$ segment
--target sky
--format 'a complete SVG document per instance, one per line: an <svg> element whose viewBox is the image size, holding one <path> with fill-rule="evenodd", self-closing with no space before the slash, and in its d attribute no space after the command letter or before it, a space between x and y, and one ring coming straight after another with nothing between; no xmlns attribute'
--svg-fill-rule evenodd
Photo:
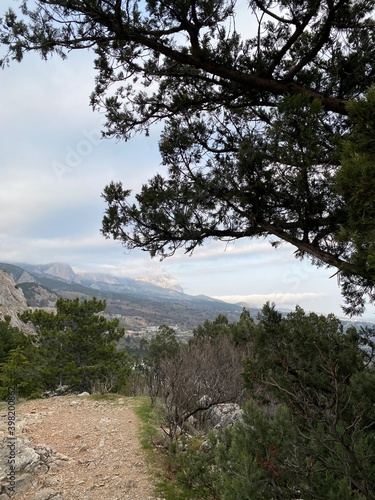
<svg viewBox="0 0 375 500"><path fill-rule="evenodd" d="M343 316L341 307L343 303L334 269L315 268L308 262L295 259L293 246L286 244L275 250L267 240L242 240L232 243L210 241L189 257L181 252L161 262L140 250L126 251L120 243L105 239L100 233L105 204L101 197L104 187L112 181L122 181L125 188L132 189L134 193L156 173L165 173L158 150L158 140L161 127L151 129L150 137L136 136L128 142L100 138L105 116L92 110L89 104L89 96L94 87L93 55L87 51L73 53L64 61L55 57L46 62L29 53L22 63L14 63L0 73L0 262L42 264L53 262L65 262L70 264L76 272L100 272L133 277L155 274L166 274L177 280L186 293L193 295L203 294L230 302L245 302L252 307L260 307L267 301L274 302L279 309L293 309L298 304L306 310ZM0 18L7 6L15 4L10 0L2 0L0 10ZM373 320L375 309L369 307L364 316Z"/></svg>

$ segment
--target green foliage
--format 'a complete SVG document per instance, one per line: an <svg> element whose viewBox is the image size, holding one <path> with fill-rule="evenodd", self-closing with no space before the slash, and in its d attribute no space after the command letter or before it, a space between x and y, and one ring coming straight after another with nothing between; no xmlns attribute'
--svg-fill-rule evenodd
<svg viewBox="0 0 375 500"><path fill-rule="evenodd" d="M163 258L181 249L189 253L210 238L229 241L241 238L271 237L274 245L286 241L295 247L297 257L309 257L315 265L332 266L338 270L349 314L363 312L365 296L375 301L373 205L372 186L372 138L374 134L373 91L364 96L374 84L373 62L375 58L374 4L367 0L347 1L299 0L267 2L250 0L245 7L230 0L211 1L147 0L144 5L137 0L111 2L107 0L68 1L24 0L19 17L11 8L0 19L0 40L5 52L0 62L4 67L13 60L21 61L26 53L34 50L45 59L54 52L65 58L71 50L91 49L95 50L96 84L90 100L94 108L104 108L106 120L104 135L127 140L139 131L149 135L152 124L162 122L164 127L159 144L163 164L169 171L154 176L135 197L135 203L129 201L130 191L120 183L112 183L104 189L103 196L107 205L102 228L103 235L119 240L129 249L140 248ZM239 33L237 16L247 16L252 32Z"/></svg>
<svg viewBox="0 0 375 500"><path fill-rule="evenodd" d="M25 321L31 321L37 330L37 340L38 348L41 358L41 373L46 389L53 390L58 386L67 385L73 390L82 391L96 390L100 392L117 391L122 388L130 371L128 357L124 350L117 350L116 345L118 341L124 334L123 329L118 329L118 320L110 321L100 314L105 308L105 302L95 299L87 300L80 302L78 298L73 300L65 299L59 299L56 304L57 314L49 313L43 310L28 311L20 317Z"/></svg>
<svg viewBox="0 0 375 500"><path fill-rule="evenodd" d="M243 309L239 321L230 325L228 318L224 315L220 314L212 321L206 320L204 323L193 330L193 337L192 342L209 339L213 340L217 339L220 335L227 335L235 345L243 345L247 344L251 337L255 327L255 323L248 310Z"/></svg>
<svg viewBox="0 0 375 500"><path fill-rule="evenodd" d="M180 496L181 490L174 485L167 476L170 470L168 465L166 456L156 452L154 445L158 432L158 427L160 423L160 417L155 406L152 406L149 398L143 397L131 398L134 403L133 408L140 422L140 438L143 448L147 451L150 462L154 464L157 471L157 482L155 488L160 494L158 495L168 500L172 500L176 498L184 498Z"/></svg>
<svg viewBox="0 0 375 500"><path fill-rule="evenodd" d="M275 498L312 498L300 496L298 470L294 468L295 456L301 451L296 447L297 442L296 429L291 425L290 412L285 406L278 406L272 417L268 419L265 413L253 403L249 403L244 414L244 421L233 428L226 431L216 449L216 462L220 472L218 489L221 493L220 498L224 500L234 500L238 498L245 500L271 500Z"/></svg>
<svg viewBox="0 0 375 500"><path fill-rule="evenodd" d="M219 315L213 322L207 321L195 331L192 339L186 345L178 342L174 330L164 325L159 328L159 333L149 341L142 340L143 356L135 367L135 371L144 375L148 383L149 393L153 407L161 407L163 411L163 429L165 440L173 443L178 437L182 428L186 426L190 417L196 420L201 427L205 427L206 410L219 403L244 401L246 391L243 386L242 373L242 365L248 349L249 333L255 324L246 310L239 321L231 326L225 316Z"/></svg>
<svg viewBox="0 0 375 500"><path fill-rule="evenodd" d="M220 314L212 321L206 320L202 325L198 325L198 327L194 329L193 333L194 339L206 339L208 338L213 339L220 335L225 334L229 334L230 329L230 325L228 319L225 315Z"/></svg>
<svg viewBox="0 0 375 500"><path fill-rule="evenodd" d="M242 422L204 438L199 427L189 427L186 435L181 424L182 433L169 445L167 465L173 480L168 498L192 498L233 500L298 499L367 500L375 497L375 427L375 373L374 369L375 329L351 327L344 331L341 322L333 315L323 316L312 313L308 314L299 307L284 317L269 303L262 308L256 324L245 310L238 323L230 326L222 317L217 322L218 330L216 334L212 322L207 322L199 330L200 334L180 350L175 358L167 358L169 368L175 363L177 369L163 372L163 387L167 393L166 404L174 415L181 415L189 409L199 388L187 391L192 379L198 378L201 385L210 384L208 346L227 340L226 353L230 347L242 350L247 346L247 359L242 370L250 398L245 406ZM215 354L226 382L234 376L224 373L229 364ZM190 371L184 380L185 362L191 367L198 365L198 372ZM235 338L246 339L245 343L232 344ZM232 335L236 331L241 333L237 338ZM192 349L198 346L200 350L193 353ZM198 364L201 358L206 360L204 364ZM180 398L171 398L175 392ZM225 324L225 333L220 329ZM224 379L219 385L224 388Z"/></svg>
<svg viewBox="0 0 375 500"><path fill-rule="evenodd" d="M39 375L38 366L33 363L36 357L31 356L31 352L26 350L21 347L17 347L16 349L11 349L8 354L6 362L1 364L0 383L0 398L5 399L8 391L6 390L10 387L16 387L17 395L23 397L34 397L40 395L42 386L40 374Z"/></svg>
<svg viewBox="0 0 375 500"><path fill-rule="evenodd" d="M244 346L250 343L255 331L256 327L254 320L250 315L249 311L243 308L239 321L235 323L232 327L231 339L234 344L238 346Z"/></svg>
<svg viewBox="0 0 375 500"><path fill-rule="evenodd" d="M343 288L346 295L356 296L357 303L363 308L364 304L363 288L368 291L373 285L375 274L375 203L373 194L375 190L375 148L374 143L375 121L375 87L371 87L365 98L348 104L349 115L352 125L352 133L346 137L343 146L342 165L337 177L337 190L345 201L348 215L346 222L340 229L340 236L343 241L351 241L354 246L350 260L360 271L360 276L355 281L346 274L342 275Z"/></svg>
<svg viewBox="0 0 375 500"><path fill-rule="evenodd" d="M220 472L218 489L221 493L220 498L224 500L234 500L238 498L252 500L272 499L276 498L297 499L302 498L306 499L327 498L334 500L348 499L373 499L373 491L369 489L362 490L360 485L356 483L356 478L348 463L346 470L338 474L335 466L340 460L344 460L342 450L334 449L327 434L322 431L314 446L309 446L310 437L297 426L293 417L293 410L282 404L277 405L271 413L252 401L247 407L244 416L244 421L226 432L216 449L216 462ZM367 465L360 463L364 470Z"/></svg>
<svg viewBox="0 0 375 500"><path fill-rule="evenodd" d="M17 395L24 397L28 397L36 395L40 393L42 386L38 364L39 358L39 354L37 349L33 344L31 338L27 336L17 328L10 326L10 318L6 318L5 321L0 321L0 399L6 399L8 392L8 388L17 386Z"/></svg>
<svg viewBox="0 0 375 500"><path fill-rule="evenodd" d="M234 471L225 476L224 487L228 494L222 498L235 498L234 491L238 493L238 498L274 498L276 494L284 498L373 498L375 494L375 470L373 460L375 450L375 437L373 424L375 416L375 373L373 369L374 331L362 329L359 333L353 327L345 333L338 319L331 315L327 317L306 313L299 307L285 318L281 318L271 305L265 305L260 316L260 322L253 339L254 356L247 361L245 368L245 378L257 401L247 410L244 425L237 427L229 437L227 447L231 464L237 455L244 456L237 462L238 474ZM249 485L258 483L259 496L241 496L243 481L236 479L243 476L252 478Z"/></svg>
<svg viewBox="0 0 375 500"><path fill-rule="evenodd" d="M165 325L161 325L156 336L149 341L142 339L141 342L142 349L144 350L144 360L149 366L154 365L158 365L163 358L175 356L179 350L179 344L177 339L175 330Z"/></svg>
<svg viewBox="0 0 375 500"><path fill-rule="evenodd" d="M10 326L10 317L6 317L4 321L0 321L0 363L3 363L6 359L8 355L10 350L15 349L18 347L25 348L29 347L31 343L30 339L26 336L17 328Z"/></svg>
<svg viewBox="0 0 375 500"><path fill-rule="evenodd" d="M184 498L189 499L193 498L200 499L208 499L219 498L218 494L219 488L220 477L217 472L213 447L203 452L188 443L186 447L183 451L179 451L175 457L175 466L177 469L175 480L176 485L181 488L179 498Z"/></svg>

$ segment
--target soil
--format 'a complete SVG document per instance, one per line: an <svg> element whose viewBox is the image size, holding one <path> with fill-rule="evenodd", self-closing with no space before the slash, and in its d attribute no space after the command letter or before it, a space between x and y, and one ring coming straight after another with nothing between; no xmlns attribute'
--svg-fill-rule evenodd
<svg viewBox="0 0 375 500"><path fill-rule="evenodd" d="M87 396L63 396L54 398L28 401L17 406L17 419L21 422L19 432L34 445L43 444L52 447L54 451L64 455L68 458L63 465L51 463L46 470L39 470L31 488L25 493L20 492L12 496L12 500L56 499L61 500L126 500L148 500L155 499L153 474L139 440L139 422L132 408L133 402L131 398L119 397L113 400L107 399L95 400ZM49 488L52 496L48 495Z"/></svg>

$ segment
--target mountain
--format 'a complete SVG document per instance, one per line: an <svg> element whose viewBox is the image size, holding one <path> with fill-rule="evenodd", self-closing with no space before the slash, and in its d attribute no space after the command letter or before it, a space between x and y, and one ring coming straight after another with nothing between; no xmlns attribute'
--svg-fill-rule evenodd
<svg viewBox="0 0 375 500"><path fill-rule="evenodd" d="M17 313L25 310L27 306L49 308L55 306L58 297L73 298L77 297L105 299L107 303L106 313L120 319L121 325L130 330L140 331L148 327L157 327L163 324L176 326L182 330L192 330L206 320L213 320L220 314L226 315L231 322L237 321L244 307L249 308L246 304L231 304L203 295L193 296L185 294L173 278L155 273L150 276L136 279L99 273L76 273L69 264L59 263L40 265L0 263L0 306L0 320L6 315L12 316L12 324L20 326ZM357 327L373 326L372 322L347 320L342 318L345 329L352 324ZM250 308L250 315L255 318L259 310Z"/></svg>
<svg viewBox="0 0 375 500"><path fill-rule="evenodd" d="M145 276L141 276L136 278L135 277L136 281L147 282L155 285L159 287L179 292L183 292L183 288L179 284L176 279L169 275L154 271L149 274Z"/></svg>
<svg viewBox="0 0 375 500"><path fill-rule="evenodd" d="M133 329L149 326L158 326L162 324L175 325L182 329L191 330L207 319L212 320L220 314L226 314L231 321L237 321L243 308L239 305L229 304L203 295L195 296L185 294L180 286L171 277L153 273L147 281L147 277L133 278L96 273L76 273L69 264L61 263L53 263L44 265L14 264L0 263L0 268L12 276L18 286L22 289L27 301L28 305L36 307L50 307L54 305L58 297L75 298L75 297L88 298L95 297L106 300L108 314L119 316L124 326Z"/></svg>
<svg viewBox="0 0 375 500"><path fill-rule="evenodd" d="M74 291L80 292L84 293L86 291L74 285L80 285L96 291L119 293L126 293L149 294L155 296L164 297L179 296L183 291L172 278L159 274L159 276L153 275L149 277L132 278L100 273L75 273L69 264L63 263L50 263L52 264L41 265L19 264L19 266L11 266L7 264L0 264L0 266L8 266L13 269L11 271L18 280L18 276L23 269L27 271L27 274L33 276L40 283L52 289L56 287L60 289L65 287L60 283L59 285L53 284L51 280L69 284ZM14 268L19 268L15 275Z"/></svg>
<svg viewBox="0 0 375 500"><path fill-rule="evenodd" d="M56 278L60 280L65 281L69 283L75 281L76 274L73 270L69 264L63 263L51 263L44 265L38 265L20 264L19 267L26 270L34 276L43 278L44 277Z"/></svg>

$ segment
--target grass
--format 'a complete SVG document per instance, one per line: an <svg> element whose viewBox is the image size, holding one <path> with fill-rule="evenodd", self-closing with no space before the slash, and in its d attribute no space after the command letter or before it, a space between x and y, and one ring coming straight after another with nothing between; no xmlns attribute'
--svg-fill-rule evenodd
<svg viewBox="0 0 375 500"><path fill-rule="evenodd" d="M155 449L153 443L157 435L159 422L159 419L150 402L150 398L142 396L137 397L132 397L130 401L132 402L132 408L136 414L140 421L140 430L139 435L141 443L143 448L148 451L152 451Z"/></svg>
<svg viewBox="0 0 375 500"><path fill-rule="evenodd" d="M157 483L155 489L157 496L167 500L191 500L203 498L182 485L176 482L175 478L177 462L178 459L177 454L170 449L164 453L156 448L154 444L160 434L160 429L161 415L157 408L152 407L150 401L150 397L131 397L129 401L140 422L140 426L139 437L143 448L146 450L148 459L155 472Z"/></svg>
<svg viewBox="0 0 375 500"><path fill-rule="evenodd" d="M177 491L176 485L173 482L173 477L171 477L168 455L163 453L155 447L154 442L158 435L161 418L157 411L151 404L149 397L133 397L131 400L133 409L140 421L140 427L139 436L143 449L145 449L149 460L154 469L157 482L155 489L156 494L166 500L184 499L185 497L180 495L180 491Z"/></svg>
<svg viewBox="0 0 375 500"><path fill-rule="evenodd" d="M96 401L101 400L110 400L112 401L117 399L121 397L123 397L118 394L112 393L103 393L105 394L98 393L94 393L89 396L91 400L92 399Z"/></svg>

